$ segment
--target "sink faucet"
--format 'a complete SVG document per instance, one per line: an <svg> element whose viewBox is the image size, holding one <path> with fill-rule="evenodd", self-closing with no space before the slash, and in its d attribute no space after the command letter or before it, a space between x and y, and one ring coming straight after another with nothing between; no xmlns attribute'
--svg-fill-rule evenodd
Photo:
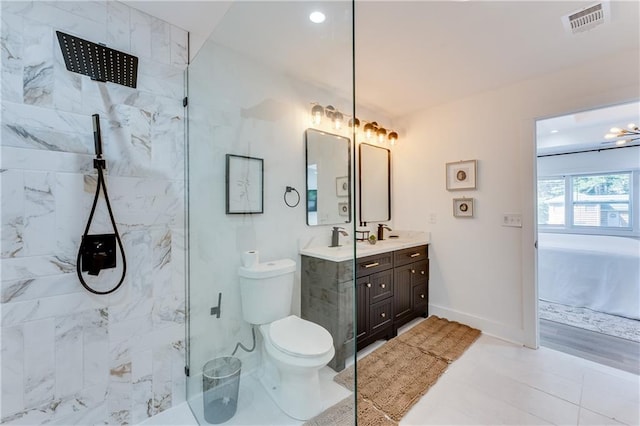
<svg viewBox="0 0 640 426"><path fill-rule="evenodd" d="M393 230L384 224L379 224L378 226L377 239L380 241L384 239L384 229L388 229L386 230L391 231Z"/></svg>
<svg viewBox="0 0 640 426"><path fill-rule="evenodd" d="M331 244L329 247L339 247L339 235L341 234L344 236L348 236L348 233L343 229L345 228L337 227L333 227L332 233Z"/></svg>

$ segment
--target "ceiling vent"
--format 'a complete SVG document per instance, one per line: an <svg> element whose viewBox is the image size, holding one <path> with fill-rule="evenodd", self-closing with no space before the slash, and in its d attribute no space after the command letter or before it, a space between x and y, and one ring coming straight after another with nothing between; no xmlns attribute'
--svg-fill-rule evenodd
<svg viewBox="0 0 640 426"><path fill-rule="evenodd" d="M587 31L602 23L609 22L610 18L610 6L608 1L604 1L571 13L562 17L562 21L566 32L570 34L575 34Z"/></svg>

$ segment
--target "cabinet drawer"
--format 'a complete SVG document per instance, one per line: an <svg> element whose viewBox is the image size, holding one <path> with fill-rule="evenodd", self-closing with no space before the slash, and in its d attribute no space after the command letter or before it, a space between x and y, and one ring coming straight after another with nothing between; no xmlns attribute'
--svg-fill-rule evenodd
<svg viewBox="0 0 640 426"><path fill-rule="evenodd" d="M370 256L362 258L356 259L356 271L357 277L359 277L393 268L393 252L389 252Z"/></svg>
<svg viewBox="0 0 640 426"><path fill-rule="evenodd" d="M394 252L394 263L396 267L422 260L427 259L427 245L422 245L424 246L420 246L399 250Z"/></svg>
<svg viewBox="0 0 640 426"><path fill-rule="evenodd" d="M412 296L413 304L413 310L421 310L427 307L428 303L428 286L426 282L417 285L413 287L413 298Z"/></svg>
<svg viewBox="0 0 640 426"><path fill-rule="evenodd" d="M371 334L391 324L393 318L392 307L392 299L387 299L378 303L370 305L370 320Z"/></svg>
<svg viewBox="0 0 640 426"><path fill-rule="evenodd" d="M424 261L418 262L410 265L411 269L412 279L413 285L423 281L427 281L429 278L429 266L428 259Z"/></svg>
<svg viewBox="0 0 640 426"><path fill-rule="evenodd" d="M367 286L370 290L370 303L373 304L392 296L393 292L393 269L373 274L364 279L368 279Z"/></svg>

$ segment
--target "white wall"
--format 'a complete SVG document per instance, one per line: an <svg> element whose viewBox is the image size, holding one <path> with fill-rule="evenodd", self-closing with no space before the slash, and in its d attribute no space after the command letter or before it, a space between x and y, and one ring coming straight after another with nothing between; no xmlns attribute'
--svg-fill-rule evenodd
<svg viewBox="0 0 640 426"><path fill-rule="evenodd" d="M430 231L432 243L430 247L430 312L468 323L492 334L531 346L537 346L535 329L536 317L535 305L536 295L534 258L535 120L585 109L638 99L640 95L639 80L639 51L629 51L570 69L562 70L413 114L402 121L407 132L394 151L394 194L393 209L394 221L399 228ZM478 190L449 192L445 188L445 162L478 159ZM462 219L452 217L452 199L460 196L475 197L475 217ZM523 220L523 228L501 227L502 213L521 213ZM430 214L435 214L436 223L429 223Z"/></svg>

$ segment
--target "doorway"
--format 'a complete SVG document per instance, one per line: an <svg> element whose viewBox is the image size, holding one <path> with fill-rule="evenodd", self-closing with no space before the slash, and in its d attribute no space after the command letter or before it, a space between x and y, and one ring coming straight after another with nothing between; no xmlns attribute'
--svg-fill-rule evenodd
<svg viewBox="0 0 640 426"><path fill-rule="evenodd" d="M640 210L639 205L640 135L633 135L640 120L640 103L633 102L540 120L536 124L537 145L538 271L538 313L541 345L640 375Z"/></svg>

